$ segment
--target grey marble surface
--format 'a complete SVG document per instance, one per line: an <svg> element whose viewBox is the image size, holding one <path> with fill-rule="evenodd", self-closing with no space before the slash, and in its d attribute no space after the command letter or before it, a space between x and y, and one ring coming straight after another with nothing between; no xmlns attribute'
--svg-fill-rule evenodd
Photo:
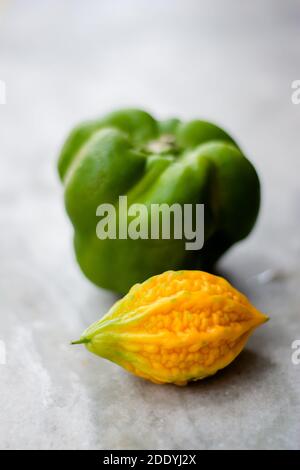
<svg viewBox="0 0 300 470"><path fill-rule="evenodd" d="M7 85L7 104L0 106L0 221L0 340L6 347L6 365L0 365L0 448L77 449L106 448L119 449L148 448L247 449L300 448L300 366L292 364L292 342L300 337L300 183L300 107L291 103L291 81L299 79L300 39L300 5L298 1L262 0L243 2L236 0L178 0L36 1L0 1L0 77ZM127 105L146 108L160 117L178 115L183 119L202 117L219 122L237 137L242 147L257 167L263 186L263 202L259 221L251 237L231 250L222 260L218 269L248 296L255 305L270 315L271 321L255 333L242 354L231 366L211 379L183 388L154 385L135 378L114 365L91 355L82 348L69 347L69 341L77 337L85 327L105 313L115 300L113 294L96 288L83 277L74 260L71 241L72 231L63 207L63 193L56 174L56 156L65 135L75 122Z"/></svg>

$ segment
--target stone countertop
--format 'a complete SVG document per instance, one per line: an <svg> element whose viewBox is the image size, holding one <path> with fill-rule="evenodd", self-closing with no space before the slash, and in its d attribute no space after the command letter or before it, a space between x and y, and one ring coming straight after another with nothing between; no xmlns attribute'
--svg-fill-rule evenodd
<svg viewBox="0 0 300 470"><path fill-rule="evenodd" d="M291 82L299 78L300 10L298 1L255 0L247 3L236 0L113 0L81 2L52 0L47 2L6 0L0 3L0 79L6 82L7 103L0 106L0 201L1 219L0 242L0 345L6 348L6 364L0 364L0 447L7 449L93 449L253 449L300 449L300 366L292 363L292 342L300 338L300 188L299 181L300 107L291 102ZM72 231L63 207L63 193L55 169L58 150L67 132L76 122L122 106L138 106L149 110L159 117L178 116L184 119L201 117L218 122L232 132L257 168L263 185L262 208L258 224L249 238L230 251L219 264L219 271L245 293L257 307L269 314L271 321L256 332L241 355L232 365L212 378L183 388L153 385L130 375L118 367L69 344L86 327L105 313L115 300L114 295L96 288L83 277L75 262L71 243Z"/></svg>

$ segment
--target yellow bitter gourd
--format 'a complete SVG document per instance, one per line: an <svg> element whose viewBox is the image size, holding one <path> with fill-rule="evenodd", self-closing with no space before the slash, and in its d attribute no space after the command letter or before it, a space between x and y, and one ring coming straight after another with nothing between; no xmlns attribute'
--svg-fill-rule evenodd
<svg viewBox="0 0 300 470"><path fill-rule="evenodd" d="M168 271L151 278L141 284L136 284L123 299L117 302L103 318L89 327L83 334L80 340L74 343L84 343L89 351L116 363L134 374L156 383L173 383L184 386L188 381L201 379L215 373L233 361L243 348L253 330L268 319L250 304L246 297L235 289L223 278L199 271Z"/></svg>

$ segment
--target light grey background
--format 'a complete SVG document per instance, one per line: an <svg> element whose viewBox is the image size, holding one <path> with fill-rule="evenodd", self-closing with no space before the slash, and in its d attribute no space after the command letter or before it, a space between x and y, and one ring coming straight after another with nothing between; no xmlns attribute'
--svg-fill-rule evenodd
<svg viewBox="0 0 300 470"><path fill-rule="evenodd" d="M237 0L194 0L8 1L0 2L0 78L7 84L7 105L0 105L0 340L6 341L7 365L0 365L0 448L104 448L245 449L300 448L300 366L291 364L292 342L300 337L299 313L300 301L300 184L300 107L291 103L291 82L300 78L300 1L260 0L245 2ZM103 314L115 300L113 294L97 289L83 277L74 261L71 239L72 231L63 207L63 191L58 181L55 167L58 150L67 132L77 122L121 106L140 106L162 118L175 115L185 119L201 117L218 122L232 132L257 168L263 185L263 203L259 221L251 237L231 250L220 264L220 270L261 309L270 315L271 321L254 334L243 354L228 368L213 378L184 388L154 385L135 378L114 365L91 355L82 347L69 347L69 340L77 338L84 328Z"/></svg>

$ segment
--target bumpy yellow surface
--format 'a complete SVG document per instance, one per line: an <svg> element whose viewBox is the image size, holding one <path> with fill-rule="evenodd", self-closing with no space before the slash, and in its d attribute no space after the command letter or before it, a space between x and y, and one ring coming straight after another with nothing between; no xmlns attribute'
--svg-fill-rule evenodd
<svg viewBox="0 0 300 470"><path fill-rule="evenodd" d="M200 271L169 271L153 277L143 283L135 285L123 299L116 303L104 317L85 331L79 342L85 343L89 351L115 362L134 374L157 383L173 383L184 386L188 381L201 379L215 373L229 364L240 353L253 330L268 318L252 306L245 296L232 287L225 279Z"/></svg>

